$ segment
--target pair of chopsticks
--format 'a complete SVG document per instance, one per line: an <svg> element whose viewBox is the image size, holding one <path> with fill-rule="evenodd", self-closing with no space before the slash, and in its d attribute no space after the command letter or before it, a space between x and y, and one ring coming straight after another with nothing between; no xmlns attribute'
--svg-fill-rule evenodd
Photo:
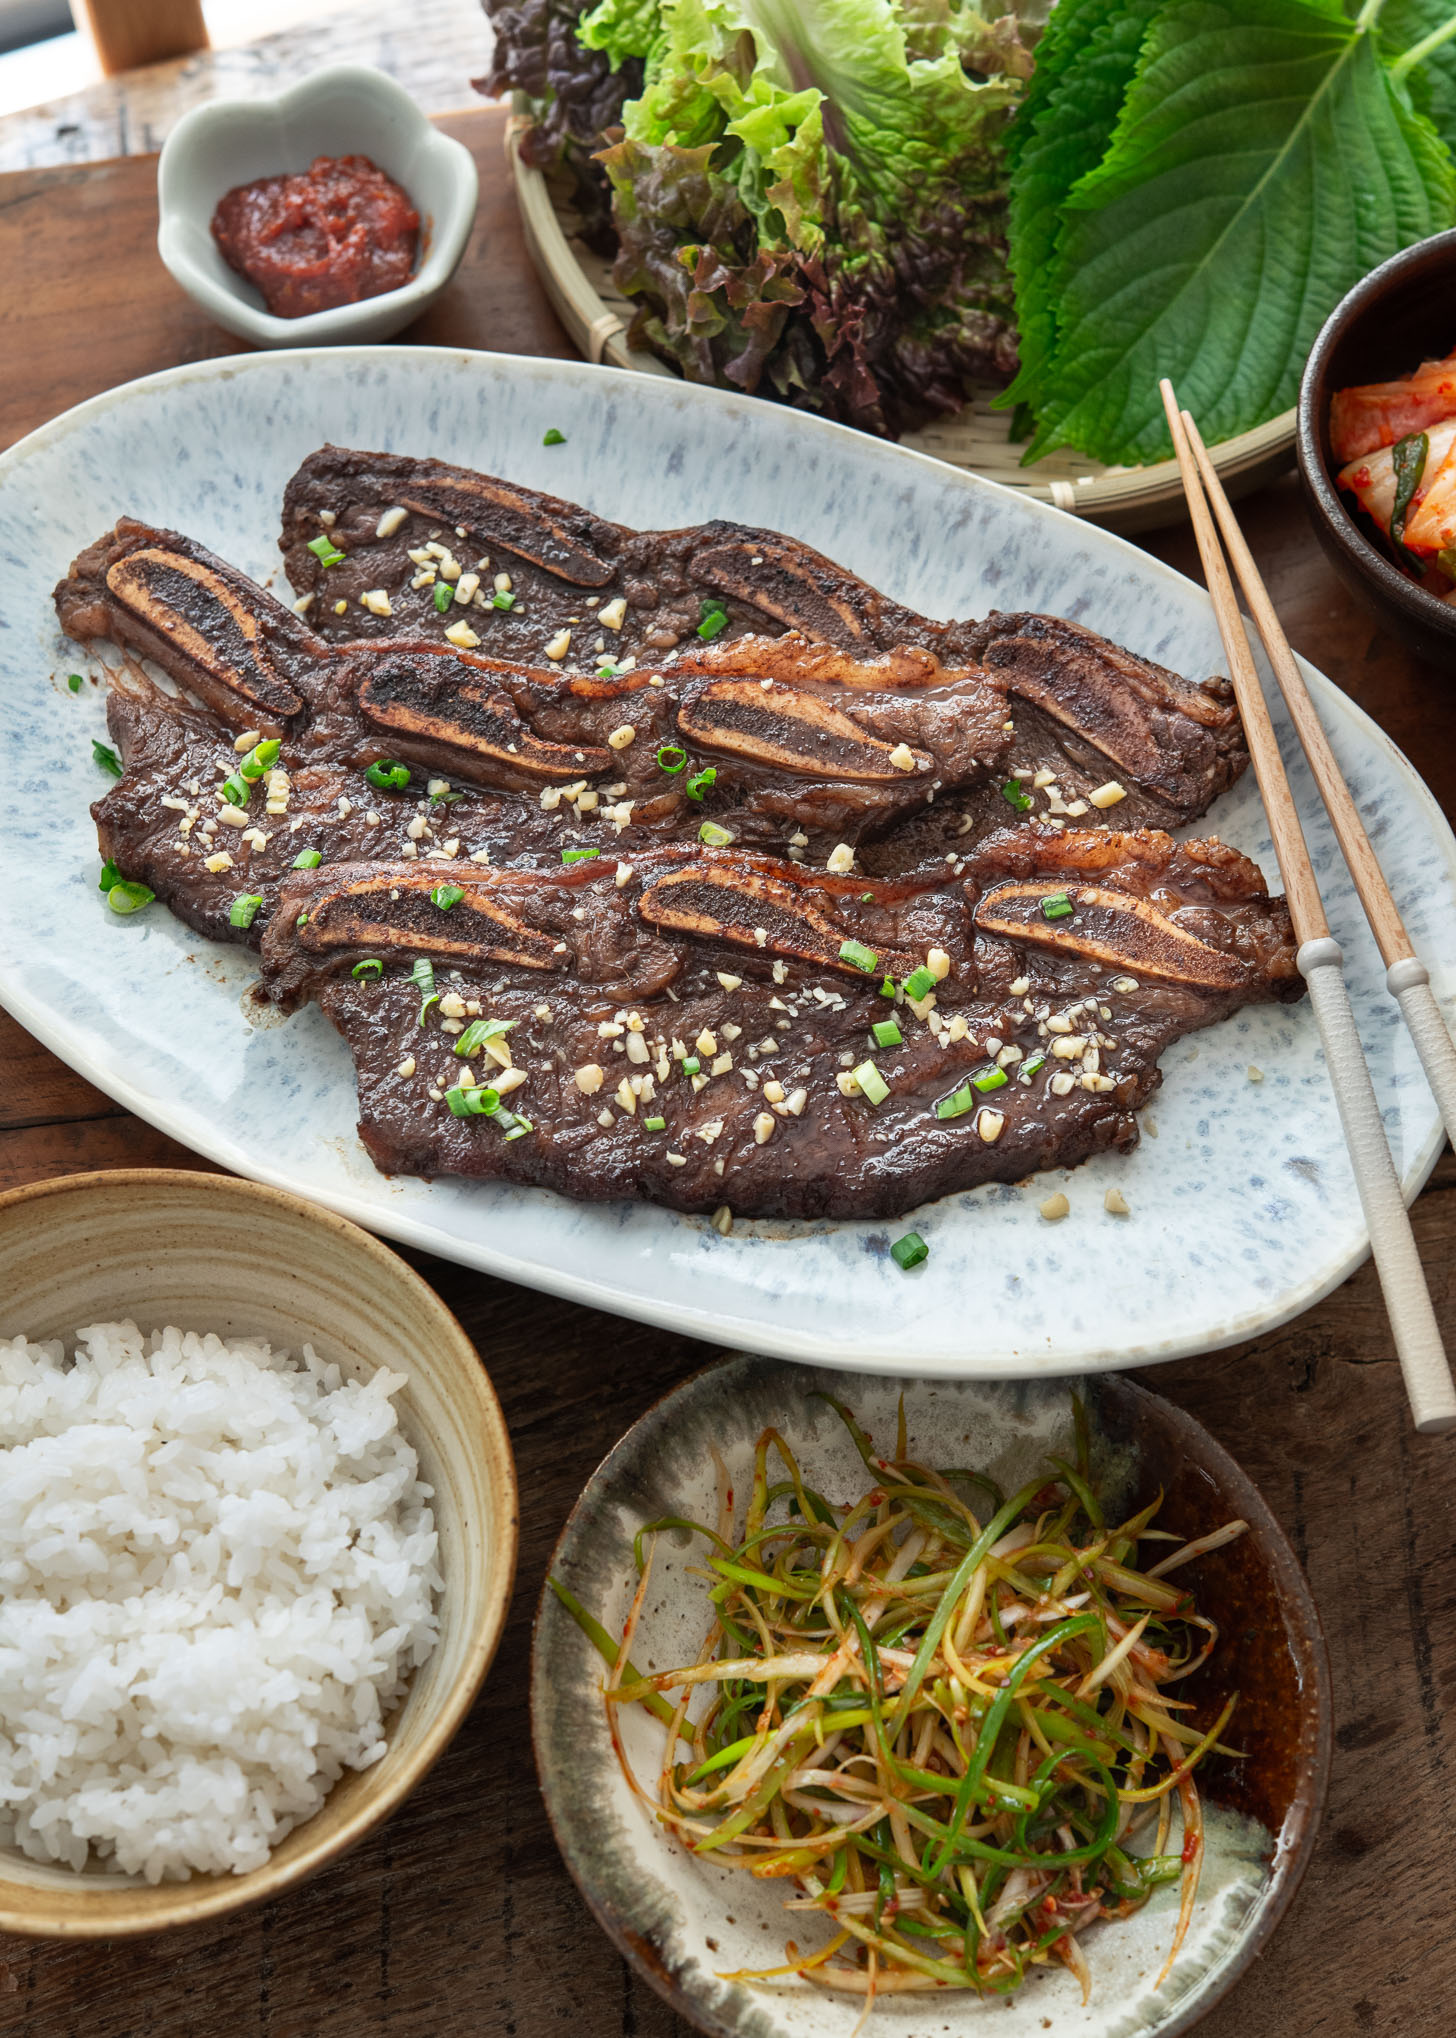
<svg viewBox="0 0 1456 2038"><path fill-rule="evenodd" d="M1456 1048L1443 1019L1279 621L1193 419L1181 409L1167 379L1160 386L1209 592L1219 627L1298 942L1298 966L1308 985L1417 1431L1433 1435L1456 1429L1456 1392L1345 984L1342 951L1333 939L1220 541L1220 531L1387 968L1387 985L1401 1008L1448 1131L1456 1146Z"/></svg>

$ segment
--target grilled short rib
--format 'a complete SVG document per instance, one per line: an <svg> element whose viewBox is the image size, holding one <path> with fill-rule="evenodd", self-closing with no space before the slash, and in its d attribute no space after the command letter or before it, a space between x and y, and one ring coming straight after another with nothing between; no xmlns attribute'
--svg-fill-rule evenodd
<svg viewBox="0 0 1456 2038"><path fill-rule="evenodd" d="M226 938L239 890L270 914L277 882L302 850L332 861L444 851L491 861L560 851L592 839L696 837L703 825L741 842L850 844L987 770L982 760L1004 744L1005 698L976 666L947 670L929 650L853 653L788 634L700 646L663 667L602 674L519 667L438 641L325 644L294 614L203 548L177 534L127 521L81 556L56 594L63 625L77 637L107 636L152 657L189 695L173 697L136 670L118 675L107 710L125 764L124 778L95 808L104 853L205 933ZM274 732L284 747L255 799L217 802L251 733ZM381 758L410 765L409 797L364 775Z"/></svg>
<svg viewBox="0 0 1456 2038"><path fill-rule="evenodd" d="M1033 817L1081 819L1091 794L1117 790L1118 825L1175 826L1195 820L1246 767L1247 755L1229 683L1219 677L1196 686L1075 624L1050 617L995 613L983 622L937 622L897 604L814 550L778 533L723 523L665 532L635 532L562 500L438 461L326 447L308 458L287 485L281 541L288 576L322 635L338 639L399 634L430 641L462 617L491 654L535 665L566 636L563 663L592 669L601 656L661 659L714 627L709 604L720 603L725 619L718 642L787 629L864 657L914 646L953 670L982 665L1008 695L1006 741L982 762L1026 766L1009 788L1032 800ZM1006 821L1003 776L961 796L950 779L911 830L912 857ZM434 593L443 573L480 575L468 604L436 613ZM345 556L327 568L312 547L327 541ZM499 572L508 581L509 611L492 607ZM360 598L383 594L389 614L370 614ZM893 849L887 867L904 867Z"/></svg>
<svg viewBox="0 0 1456 2038"><path fill-rule="evenodd" d="M929 646L847 649L794 634L731 637L622 672L520 665L434 639L327 643L299 616L189 538L126 519L78 558L55 595L63 628L81 640L106 636L146 655L214 710L215 721L133 674L115 688L108 711L127 775L95 809L104 852L206 934L250 938L228 922L239 889L263 899L256 926L267 920L277 882L303 848L332 861L444 851L492 859L696 836L705 822L743 844L822 862L840 842L864 847L864 867L888 874L966 844L1022 807L1078 819L1113 791L1118 818L1185 819L1200 812L1244 762L1237 722L1210 684L1199 690L1071 625L1040 617L995 618L978 629L983 662L946 666ZM265 809L218 829L214 810L237 733L256 730L284 741ZM408 797L367 784L365 770L384 757L416 768ZM896 609L896 622L951 650L952 633ZM889 604L861 588L857 608L882 626ZM1024 697L1013 702L1002 674L1015 672ZM1035 760L1055 756L1061 782Z"/></svg>
<svg viewBox="0 0 1456 2038"><path fill-rule="evenodd" d="M1135 1112L1161 1081L1156 1059L1170 1041L1247 1003L1301 995L1288 914L1247 860L1217 843L1176 845L1164 834L1021 828L984 843L973 880L939 867L867 883L736 850L655 848L627 861L605 854L559 870L476 870L449 863L338 866L293 876L263 940L264 983L284 1007L315 1001L346 1039L357 1065L362 1140L384 1172L470 1175L544 1186L581 1198L639 1197L684 1210L802 1218L893 1216L934 1197L1136 1144ZM499 1109L470 1115L461 1086L497 1089ZM411 973L420 957L432 964L437 1004ZM878 1046L869 1029L889 1020L902 1039ZM481 1041L492 1020L510 1029Z"/></svg>
<svg viewBox="0 0 1456 2038"><path fill-rule="evenodd" d="M286 486L280 543L288 578L300 597L310 597L309 618L328 639L439 633L434 588L454 567L481 577L477 595L442 620L463 618L480 631L493 655L539 664L543 645L561 631L570 631L572 661L590 664L601 650L647 663L685 644L697 646L706 610L723 610L719 641L738 634L771 635L788 629L862 654L920 643L957 663L960 625L934 623L889 599L813 549L775 532L720 521L680 530L639 532L541 492L435 460L326 446L308 457ZM360 609L361 596L382 590L389 598L388 617ZM345 559L326 568L311 547L328 538ZM491 605L500 573L507 577L510 608Z"/></svg>

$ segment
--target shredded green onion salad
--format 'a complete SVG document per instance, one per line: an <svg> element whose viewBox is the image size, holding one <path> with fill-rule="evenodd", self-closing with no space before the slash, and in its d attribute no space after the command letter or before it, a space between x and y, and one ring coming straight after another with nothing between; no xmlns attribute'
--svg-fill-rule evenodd
<svg viewBox="0 0 1456 2038"><path fill-rule="evenodd" d="M1187 1933L1202 1863L1202 1814L1192 1771L1220 1743L1238 1694L1205 1726L1176 1686L1211 1655L1219 1632L1167 1573L1244 1533L1240 1521L1191 1543L1151 1527L1162 1497L1125 1522L1108 1523L1091 1482L1085 1419L1078 1403L1076 1464L1050 1459L1048 1473L1009 1498L979 1473L931 1469L908 1457L903 1404L894 1459L880 1459L848 1409L834 1401L873 1482L852 1504L838 1506L807 1485L788 1441L773 1428L760 1436L742 1530L722 1464L717 1525L672 1518L647 1524L636 1541L640 1581L618 1644L555 1578L551 1586L608 1663L606 1707L643 1704L670 1730L654 1795L635 1778L618 1734L611 1735L632 1788L689 1851L794 1885L786 1909L820 1916L830 1935L809 1949L787 1941L787 1964L726 1977L748 1981L789 1973L865 1997L948 1987L1008 1995L1038 1966L1057 1959L1091 1987L1080 1936L1091 1923L1136 1911L1159 1884L1181 1882L1180 1914L1161 1982ZM703 1539L711 1621L696 1662L647 1677L630 1660L658 1531L686 1531ZM1183 1816L1177 1851L1168 1851L1175 1793Z"/></svg>

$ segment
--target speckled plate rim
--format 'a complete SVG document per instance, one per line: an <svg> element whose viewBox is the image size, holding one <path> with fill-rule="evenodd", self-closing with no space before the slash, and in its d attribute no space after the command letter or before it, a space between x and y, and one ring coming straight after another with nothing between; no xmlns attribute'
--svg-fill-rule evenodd
<svg viewBox="0 0 1456 2038"><path fill-rule="evenodd" d="M919 1342L913 1352L852 1343L853 1325L833 1322L825 1332L785 1325L762 1313L700 1307L686 1290L659 1297L630 1284L584 1275L551 1260L504 1253L482 1239L465 1239L396 1207L387 1194L370 1194L338 1179L308 1186L309 1198L386 1237L550 1294L710 1341L751 1342L782 1357L835 1368L898 1371L921 1377L1030 1377L1065 1371L1098 1372L1152 1364L1225 1347L1286 1323L1333 1291L1369 1256L1369 1237L1361 1222L1352 1226L1343 1245L1276 1296L1235 1316L1219 1315L1216 1300L1206 1318L1175 1336L1047 1351L1001 1345L993 1365ZM869 438L847 426L677 380L569 361L447 348L343 347L264 351L182 364L110 389L58 416L0 454L0 486L52 442L140 395L200 381L232 380L298 363L339 370L386 355L424 370L435 360L465 367L485 359L528 387L596 383L603 374L637 385L644 402L727 408L749 425L766 417L787 429L838 438L861 465L887 474L907 461L965 492L989 490L1025 517L1048 520L1048 535L1071 525L1099 545L1118 548L1143 579L1208 599L1188 578L1125 540L1013 490L909 448ZM224 1128L130 1080L124 1071L108 1071L107 1092L126 1109L227 1169L289 1193L301 1193L293 1177ZM1300 661L1323 717L1347 718L1365 744L1399 776L1456 889L1456 835L1415 767L1364 710L1316 669ZM31 993L22 966L0 949L0 1004L49 1049L84 1075L93 1067L89 1030ZM1446 1139L1434 1102L1426 1098L1425 1132L1411 1143L1400 1181L1408 1205L1420 1194Z"/></svg>
<svg viewBox="0 0 1456 2038"><path fill-rule="evenodd" d="M577 1844L574 1808L558 1789L539 1689L549 1674L552 1633L571 1646L591 1647L557 1602L549 1584L577 1536L588 1531L614 1506L631 1515L631 1497L616 1490L639 1450L672 1424L677 1410L721 1372L763 1363L760 1355L741 1352L724 1354L659 1397L619 1439L588 1479L553 1548L538 1599L532 1630L530 1716L533 1754L547 1816L561 1857L589 1910L626 1959L675 2010L708 2038L744 2038L737 2016L727 2021L698 2001L658 1952L636 1915L590 1878ZM1307 1759L1308 1803L1285 1820L1264 1894L1237 1950L1225 1958L1210 1990L1158 2030L1155 2038L1180 2038L1222 2001L1266 1947L1295 1897L1313 1855L1327 1794L1333 1750L1332 1673L1322 1623L1304 1571L1277 1517L1242 1467L1204 1426L1176 1404L1122 1374L1104 1383L1137 1404L1160 1405L1215 1469L1222 1489L1265 1549L1278 1584L1288 1627L1298 1642L1297 1660L1314 1693L1315 1731ZM737 1989L745 2004L756 2001L750 1990ZM852 1375L841 1386L853 1403ZM984 1390L997 1383L967 1382ZM570 1767L580 1763L579 1744Z"/></svg>

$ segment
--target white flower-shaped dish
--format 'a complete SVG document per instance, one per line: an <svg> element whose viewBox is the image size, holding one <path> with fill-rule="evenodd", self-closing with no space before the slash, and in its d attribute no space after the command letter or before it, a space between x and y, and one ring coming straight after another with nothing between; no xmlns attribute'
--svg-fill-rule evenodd
<svg viewBox="0 0 1456 2038"><path fill-rule="evenodd" d="M159 166L159 252L173 279L225 329L263 348L378 341L389 337L423 313L444 288L462 256L477 206L478 180L473 158L462 144L438 132L407 92L383 72L347 64L318 71L275 99L218 101L196 108L179 122L162 150ZM365 155L404 189L421 217L420 253L415 272L404 286L368 299L295 318L279 318L265 310L261 294L226 263L210 229L213 211L227 191L262 177L305 171L315 156Z"/></svg>

